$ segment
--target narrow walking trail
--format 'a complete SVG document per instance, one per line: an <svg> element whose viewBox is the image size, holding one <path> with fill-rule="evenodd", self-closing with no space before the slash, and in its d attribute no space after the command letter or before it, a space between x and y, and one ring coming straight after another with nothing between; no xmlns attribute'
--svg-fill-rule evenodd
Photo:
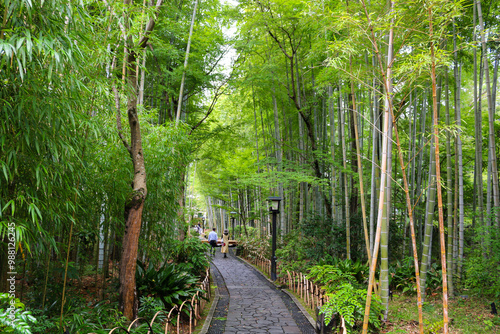
<svg viewBox="0 0 500 334"><path fill-rule="evenodd" d="M207 332L209 334L225 333L229 334L258 333L286 333L290 334L315 333L314 328L290 297L270 282L254 268L231 254L226 258L218 251L212 261L212 269L219 292L220 297L212 318L206 320L211 322Z"/></svg>

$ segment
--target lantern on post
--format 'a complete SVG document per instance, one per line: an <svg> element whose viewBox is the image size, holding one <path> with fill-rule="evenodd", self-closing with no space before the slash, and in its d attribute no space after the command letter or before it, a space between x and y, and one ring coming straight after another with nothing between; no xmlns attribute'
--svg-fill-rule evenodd
<svg viewBox="0 0 500 334"><path fill-rule="evenodd" d="M235 237L235 215L238 213L233 211L231 213L230 211L231 217L232 232L232 236L231 239L233 240L235 239L234 235Z"/></svg>
<svg viewBox="0 0 500 334"><path fill-rule="evenodd" d="M277 216L280 211L280 205L281 197L274 197L274 196L267 199L270 203L269 211L272 215L272 244L271 267L271 280L274 281L277 279L276 266L276 256L275 254L276 250L277 228L276 229L277 221Z"/></svg>

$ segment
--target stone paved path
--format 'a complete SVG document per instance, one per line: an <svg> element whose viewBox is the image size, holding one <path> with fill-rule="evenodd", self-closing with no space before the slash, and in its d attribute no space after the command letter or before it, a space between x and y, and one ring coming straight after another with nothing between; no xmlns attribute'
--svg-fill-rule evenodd
<svg viewBox="0 0 500 334"><path fill-rule="evenodd" d="M213 260L213 264L222 276L225 284L222 290L226 288L229 294L229 306L227 306L227 315L223 331L219 325L213 326L218 319L214 318L211 325L212 331L209 329L208 333L225 333L229 334L258 333L284 333L289 334L314 333L312 326L308 322L288 296L275 287L252 267L231 255L224 259L222 253L218 252ZM219 276L218 285L222 284Z"/></svg>

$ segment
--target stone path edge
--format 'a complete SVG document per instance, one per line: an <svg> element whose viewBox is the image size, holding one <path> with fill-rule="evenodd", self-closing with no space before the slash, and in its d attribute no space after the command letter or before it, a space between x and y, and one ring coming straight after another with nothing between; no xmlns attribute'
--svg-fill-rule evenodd
<svg viewBox="0 0 500 334"><path fill-rule="evenodd" d="M220 298L219 289L217 285L215 288L215 295L210 309L208 313L203 326L199 333L200 334L205 334L207 333L211 323L218 303ZM215 279L213 277L212 281Z"/></svg>
<svg viewBox="0 0 500 334"><path fill-rule="evenodd" d="M316 328L316 323L313 318L307 311L296 297L286 289L280 289L280 290L288 295L293 301L297 306L302 313L310 323L313 328ZM238 256L235 256L237 259L243 262L252 267L264 278L269 282L274 285L276 286L276 284L265 275L257 268L255 266L244 259Z"/></svg>
<svg viewBox="0 0 500 334"><path fill-rule="evenodd" d="M316 328L316 323L313 317L307 311L296 297L289 291L285 289L280 290L282 291L288 295L293 301L297 306L299 309L310 323L313 328Z"/></svg>

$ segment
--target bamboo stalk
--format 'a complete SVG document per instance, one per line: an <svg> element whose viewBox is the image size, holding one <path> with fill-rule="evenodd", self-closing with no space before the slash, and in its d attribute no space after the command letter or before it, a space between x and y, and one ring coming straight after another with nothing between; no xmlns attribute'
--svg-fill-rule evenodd
<svg viewBox="0 0 500 334"><path fill-rule="evenodd" d="M381 168L381 176L379 196L379 200L377 226L374 245L373 249L372 262L370 266L370 271L363 325L363 334L367 334L369 320L370 308L376 268L380 243L383 213L384 208L385 188L387 176L387 167L389 127L389 119L390 111L392 111L392 105L389 94L390 90L390 85L392 58L392 47L393 33L392 24L389 33L389 51L387 73L384 70L380 53L377 46L375 37L369 15L364 0L360 0L364 9L366 18L368 19L372 37L372 41L379 63L380 68L382 72L386 91L384 102L384 118L382 151ZM393 5L391 0L391 10Z"/></svg>
<svg viewBox="0 0 500 334"><path fill-rule="evenodd" d="M443 298L443 333L448 334L448 297L447 292L446 253L444 231L444 221L443 206L441 186L440 167L438 125L438 113L436 87L436 71L435 56L434 43L431 41L431 75L432 83L434 123L435 150L437 190L438 198L439 229L440 233L441 254L442 276ZM432 8L430 5L428 9L429 17L429 29L431 40L433 37Z"/></svg>
<svg viewBox="0 0 500 334"><path fill-rule="evenodd" d="M191 22L190 29L186 51L183 72L181 82L181 88L180 86L178 105L176 117L176 126L178 125L180 118L182 103L184 86L186 71L188 64L189 55L190 51L191 41L196 13L198 2L198 0L195 0L194 8L193 9L192 18Z"/></svg>

